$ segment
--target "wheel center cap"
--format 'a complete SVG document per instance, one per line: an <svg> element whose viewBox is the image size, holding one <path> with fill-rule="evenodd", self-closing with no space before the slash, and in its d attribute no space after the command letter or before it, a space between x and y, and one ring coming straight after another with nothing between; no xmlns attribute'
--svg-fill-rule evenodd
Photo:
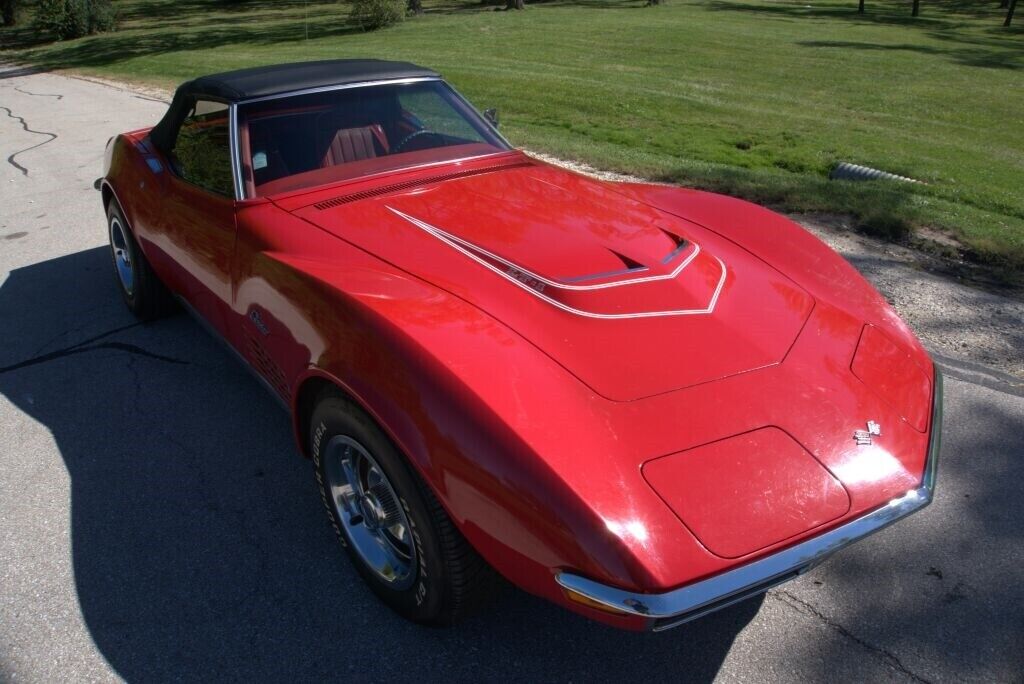
<svg viewBox="0 0 1024 684"><path fill-rule="evenodd" d="M358 505L363 518L364 525L371 530L375 530L379 528L383 519L383 512L380 504L372 494L364 494L358 501Z"/></svg>

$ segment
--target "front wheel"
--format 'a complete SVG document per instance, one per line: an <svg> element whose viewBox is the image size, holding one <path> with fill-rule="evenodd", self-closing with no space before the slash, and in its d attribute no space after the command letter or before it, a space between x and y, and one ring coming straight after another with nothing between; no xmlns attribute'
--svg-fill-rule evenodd
<svg viewBox="0 0 1024 684"><path fill-rule="evenodd" d="M500 586L497 575L468 544L430 490L373 420L359 407L333 390L322 396L312 416L310 441L317 482L329 519L358 572L380 599L405 618L420 623L442 625L456 622Z"/></svg>

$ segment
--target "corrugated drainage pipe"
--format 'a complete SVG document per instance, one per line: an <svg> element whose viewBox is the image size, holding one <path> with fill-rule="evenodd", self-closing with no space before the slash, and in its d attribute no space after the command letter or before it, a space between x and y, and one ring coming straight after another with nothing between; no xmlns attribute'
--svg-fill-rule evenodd
<svg viewBox="0 0 1024 684"><path fill-rule="evenodd" d="M829 175L829 180L851 180L855 181L866 180L876 180L881 179L915 183L921 183L921 181L871 168L845 162L839 162L832 170Z"/></svg>

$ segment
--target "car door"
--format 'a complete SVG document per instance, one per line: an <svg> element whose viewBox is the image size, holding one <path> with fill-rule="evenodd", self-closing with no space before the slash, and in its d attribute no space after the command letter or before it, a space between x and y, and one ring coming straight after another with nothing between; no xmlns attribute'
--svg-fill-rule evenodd
<svg viewBox="0 0 1024 684"><path fill-rule="evenodd" d="M193 309L226 338L230 337L227 323L231 296L231 270L236 232L234 185L231 165L229 111L225 103L197 100L179 128L173 145L168 154L171 170L163 189L162 215L156 218L164 238L163 248L174 265L173 286Z"/></svg>

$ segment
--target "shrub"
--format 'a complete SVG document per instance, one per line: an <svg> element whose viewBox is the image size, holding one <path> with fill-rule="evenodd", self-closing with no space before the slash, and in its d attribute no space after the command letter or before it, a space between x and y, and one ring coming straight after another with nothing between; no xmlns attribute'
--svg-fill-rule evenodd
<svg viewBox="0 0 1024 684"><path fill-rule="evenodd" d="M110 0L39 0L36 8L35 25L38 30L53 35L59 40L75 38L96 33L113 30L116 25L116 12Z"/></svg>
<svg viewBox="0 0 1024 684"><path fill-rule="evenodd" d="M374 30L386 27L396 23L404 18L406 4L405 0L353 0L352 20L364 30Z"/></svg>

